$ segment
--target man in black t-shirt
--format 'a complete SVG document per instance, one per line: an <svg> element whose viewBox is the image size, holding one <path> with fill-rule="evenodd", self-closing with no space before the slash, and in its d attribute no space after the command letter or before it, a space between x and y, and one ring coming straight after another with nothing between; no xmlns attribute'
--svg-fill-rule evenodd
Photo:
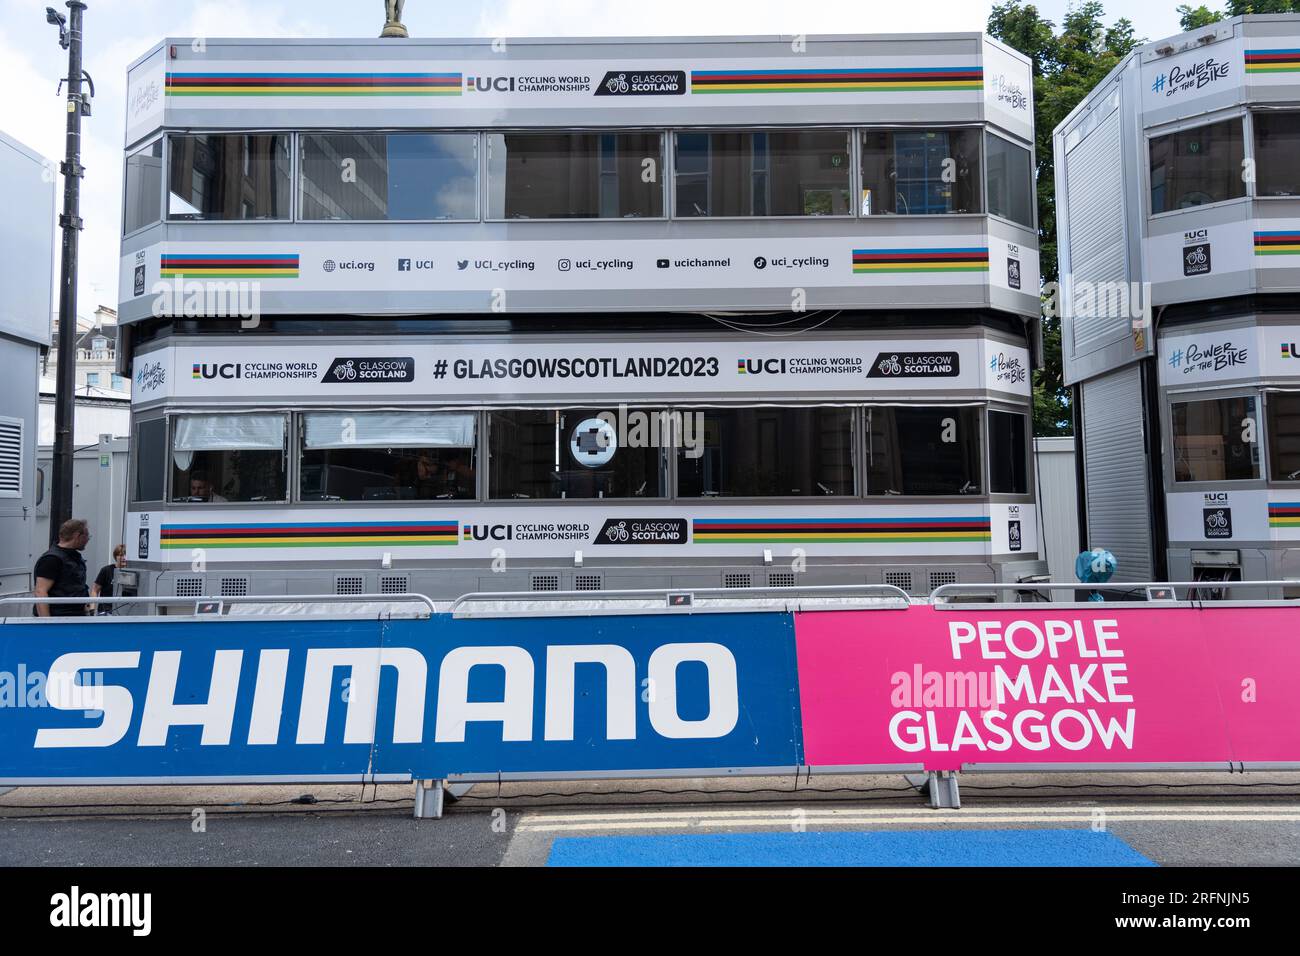
<svg viewBox="0 0 1300 956"><path fill-rule="evenodd" d="M35 586L33 593L37 598L54 597L89 597L86 576L86 564L81 554L91 538L86 520L73 518L65 521L59 530L58 543L39 558L34 568ZM57 604L37 603L35 607L37 616L86 616L88 606L84 603L63 603Z"/></svg>
<svg viewBox="0 0 1300 956"><path fill-rule="evenodd" d="M91 598L114 597L114 583L115 571L120 568L124 568L126 564L126 550L124 544L119 543L112 551L113 563L103 566L100 570L90 590ZM112 612L113 605L109 604L100 605L96 603L95 608L97 614L108 614Z"/></svg>

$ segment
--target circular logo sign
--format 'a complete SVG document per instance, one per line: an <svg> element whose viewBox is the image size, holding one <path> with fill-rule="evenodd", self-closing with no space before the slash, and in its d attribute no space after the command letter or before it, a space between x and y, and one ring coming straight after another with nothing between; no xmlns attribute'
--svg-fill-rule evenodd
<svg viewBox="0 0 1300 956"><path fill-rule="evenodd" d="M606 421L596 418L589 418L579 423L570 435L569 446L573 459L581 465L588 468L597 468L609 463L617 450L617 436L613 427Z"/></svg>

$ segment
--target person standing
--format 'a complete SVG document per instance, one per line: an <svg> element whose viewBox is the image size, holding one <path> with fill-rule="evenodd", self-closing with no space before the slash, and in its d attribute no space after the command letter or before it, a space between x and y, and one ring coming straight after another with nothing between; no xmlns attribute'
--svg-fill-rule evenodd
<svg viewBox="0 0 1300 956"><path fill-rule="evenodd" d="M124 544L120 543L114 547L112 554L113 562L101 568L90 590L90 595L94 598L114 596L114 581L115 571L120 568L124 568L126 564L126 549ZM108 604L103 607L96 606L96 612L102 614L111 613L112 605Z"/></svg>
<svg viewBox="0 0 1300 956"><path fill-rule="evenodd" d="M83 519L74 518L65 521L59 530L58 544L51 548L37 560L34 570L35 583L34 594L37 598L89 597L86 576L86 566L82 553L91 538L87 522ZM52 604L38 602L35 606L37 616L85 616L88 612L87 604L68 603Z"/></svg>

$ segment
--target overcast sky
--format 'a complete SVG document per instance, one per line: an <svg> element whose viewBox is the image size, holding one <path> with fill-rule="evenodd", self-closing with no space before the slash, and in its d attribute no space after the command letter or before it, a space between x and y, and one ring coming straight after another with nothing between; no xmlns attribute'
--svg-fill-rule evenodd
<svg viewBox="0 0 1300 956"><path fill-rule="evenodd" d="M84 121L83 163L87 168L81 207L86 226L82 238L79 312L89 314L98 303L116 305L122 149L126 65L163 37L318 36L376 36L383 22L383 0L86 0L86 67L97 85L93 116ZM879 0L693 0L408 0L403 18L413 36L526 36L868 33L983 30L991 4L980 0L928 0L922 4ZM62 0L0 0L0 87L7 92L0 102L0 129L51 159L62 159L65 113L54 89L66 66L66 54L58 47L56 29L43 21L47 1L64 11ZM1175 0L1108 0L1107 17L1129 16L1141 37L1155 39L1178 32ZM1043 15L1059 23L1068 0L1044 0L1036 4Z"/></svg>

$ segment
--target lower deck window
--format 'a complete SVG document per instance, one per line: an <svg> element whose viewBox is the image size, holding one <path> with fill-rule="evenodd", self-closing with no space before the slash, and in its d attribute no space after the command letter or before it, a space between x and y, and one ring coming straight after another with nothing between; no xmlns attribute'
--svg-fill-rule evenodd
<svg viewBox="0 0 1300 956"><path fill-rule="evenodd" d="M656 444L650 423L661 414L656 410L628 410L625 427L612 426L598 417L600 409L567 409L563 410L521 410L493 412L489 415L489 497L493 499L558 499L659 498L666 495L666 473L660 449L663 435Z"/></svg>
<svg viewBox="0 0 1300 956"><path fill-rule="evenodd" d="M376 412L313 412L303 416L300 492L302 501L353 501L471 499L476 496L475 439L474 415L466 413Z"/></svg>
<svg viewBox="0 0 1300 956"><path fill-rule="evenodd" d="M990 489L992 493L1023 494L1028 493L1027 438L1026 415L990 410L989 415L989 433Z"/></svg>
<svg viewBox="0 0 1300 956"><path fill-rule="evenodd" d="M867 452L868 458L867 491L868 495L900 495L939 496L979 494L981 489L981 465L978 409L971 407L898 407L874 407L867 411Z"/></svg>
<svg viewBox="0 0 1300 956"><path fill-rule="evenodd" d="M684 447L678 450L678 484L681 497L800 497L853 495L854 487L852 410L841 408L762 408L683 411L683 416L701 415L703 430L702 447Z"/></svg>
<svg viewBox="0 0 1300 956"><path fill-rule="evenodd" d="M1175 482L1243 480L1260 478L1259 446L1256 437L1256 402L1254 397L1243 396L1210 400L1174 403L1172 407Z"/></svg>
<svg viewBox="0 0 1300 956"><path fill-rule="evenodd" d="M179 502L277 502L286 500L285 416L250 414L178 415L172 423L172 476L171 500Z"/></svg>
<svg viewBox="0 0 1300 956"><path fill-rule="evenodd" d="M1274 481L1300 481L1300 392L1276 392L1268 395L1267 403L1268 413L1268 430L1270 441L1271 475Z"/></svg>

